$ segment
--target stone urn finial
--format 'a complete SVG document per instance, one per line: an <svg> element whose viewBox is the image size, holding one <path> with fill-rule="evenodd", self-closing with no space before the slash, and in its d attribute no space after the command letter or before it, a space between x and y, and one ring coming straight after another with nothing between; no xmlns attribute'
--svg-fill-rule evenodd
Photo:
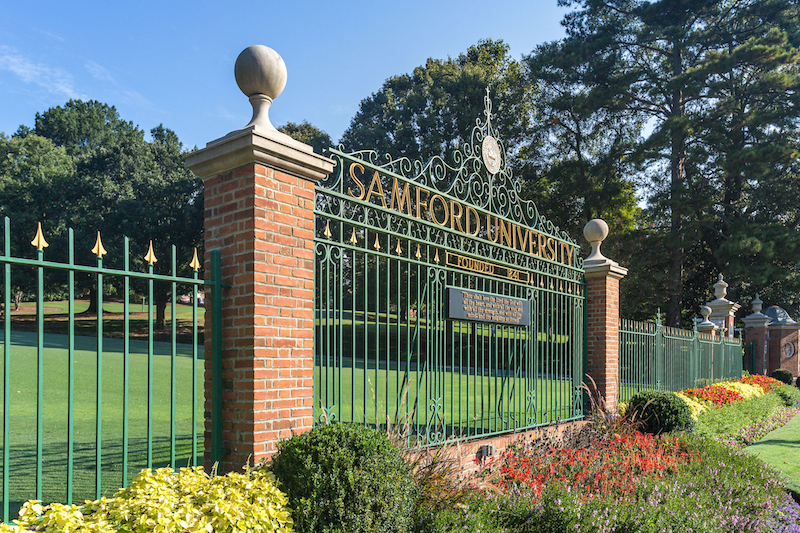
<svg viewBox="0 0 800 533"><path fill-rule="evenodd" d="M603 240L608 236L609 230L607 223L601 219L593 219L586 224L583 231L586 239L591 245L592 249L590 255L586 258L585 262L598 262L607 261L607 259L600 251L600 247Z"/></svg>
<svg viewBox="0 0 800 533"><path fill-rule="evenodd" d="M763 305L763 301L760 298L758 293L756 293L755 298L752 302L752 307L753 313L760 313L762 309Z"/></svg>
<svg viewBox="0 0 800 533"><path fill-rule="evenodd" d="M720 272L717 283L714 284L715 298L720 299L725 298L727 291L728 284L723 280L723 276Z"/></svg>
<svg viewBox="0 0 800 533"><path fill-rule="evenodd" d="M240 53L235 64L235 77L238 85L244 94L248 96L253 108L253 115L251 120L244 128L253 127L264 130L275 130L269 119L269 109L274 99L281 94L286 84L287 78L287 69L281 56L275 50L263 45L254 45L247 48Z"/></svg>

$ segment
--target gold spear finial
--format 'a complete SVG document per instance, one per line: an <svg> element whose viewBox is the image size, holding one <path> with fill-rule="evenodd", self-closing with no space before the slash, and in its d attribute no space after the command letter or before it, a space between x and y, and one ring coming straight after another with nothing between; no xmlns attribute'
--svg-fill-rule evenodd
<svg viewBox="0 0 800 533"><path fill-rule="evenodd" d="M197 252L197 248L195 246L194 251L194 253L193 258L189 266L195 271L198 271L201 267L201 265L199 261Z"/></svg>
<svg viewBox="0 0 800 533"><path fill-rule="evenodd" d="M354 245L355 245L358 243L355 231L355 227L354 229L353 227L351 237L349 242Z"/></svg>
<svg viewBox="0 0 800 533"><path fill-rule="evenodd" d="M100 231L97 231L97 237L96 242L93 249L91 250L94 255L101 258L108 253L103 246L100 235Z"/></svg>
<svg viewBox="0 0 800 533"><path fill-rule="evenodd" d="M147 263L152 266L156 261L157 263L157 259L154 253L152 241L151 239L149 245L149 250L144 258Z"/></svg>
<svg viewBox="0 0 800 533"><path fill-rule="evenodd" d="M45 248L49 246L49 245L44 238L42 229L41 222L39 222L37 232L35 237L33 241L31 241L31 245L37 248L38 251L42 251Z"/></svg>

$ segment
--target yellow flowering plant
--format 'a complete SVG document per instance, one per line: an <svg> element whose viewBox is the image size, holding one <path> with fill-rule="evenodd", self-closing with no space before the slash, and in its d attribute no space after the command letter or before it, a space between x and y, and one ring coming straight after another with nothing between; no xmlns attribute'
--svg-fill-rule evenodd
<svg viewBox="0 0 800 533"><path fill-rule="evenodd" d="M128 488L120 489L112 498L86 502L82 505L65 505L57 503L44 505L39 501L33 500L24 504L14 525L0 524L0 533L20 533L24 531L37 531L49 533L88 533L143 532L163 533L179 531L190 533L243 533L251 531L278 533L293 533L293 523L285 494L276 488L274 476L268 470L245 468L245 473L230 473L224 476L207 475L200 466L174 471L170 468L142 471Z"/></svg>

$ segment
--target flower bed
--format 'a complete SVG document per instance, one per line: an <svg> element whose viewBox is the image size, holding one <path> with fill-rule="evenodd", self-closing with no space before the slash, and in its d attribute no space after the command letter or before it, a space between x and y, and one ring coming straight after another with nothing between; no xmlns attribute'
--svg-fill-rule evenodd
<svg viewBox="0 0 800 533"><path fill-rule="evenodd" d="M706 387L689 389L682 391L684 395L701 401L710 403L719 407L743 400L744 398L742 394L722 386L711 385Z"/></svg>
<svg viewBox="0 0 800 533"><path fill-rule="evenodd" d="M687 449L677 437L656 438L652 435L635 432L628 434L617 434L610 437L595 439L588 448L572 449L551 448L544 454L532 454L523 447L514 448L506 452L501 459L499 487L523 486L532 490L535 495L541 495L544 485L553 482L565 483L588 496L603 495L623 495L632 493L636 484L643 478L656 478L675 473L681 466L699 459L695 451Z"/></svg>
<svg viewBox="0 0 800 533"><path fill-rule="evenodd" d="M742 428L734 435L720 439L724 444L734 449L741 449L758 441L772 431L785 425L791 418L800 413L800 409L788 407L780 407L769 417Z"/></svg>

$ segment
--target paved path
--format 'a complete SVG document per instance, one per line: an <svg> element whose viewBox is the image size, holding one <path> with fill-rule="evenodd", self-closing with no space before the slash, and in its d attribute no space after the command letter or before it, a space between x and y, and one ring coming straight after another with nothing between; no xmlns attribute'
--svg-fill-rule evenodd
<svg viewBox="0 0 800 533"><path fill-rule="evenodd" d="M743 449L748 453L756 456L775 469L783 473L787 480L787 487L796 493L800 493L800 413L791 419L786 425L771 432L758 442Z"/></svg>

